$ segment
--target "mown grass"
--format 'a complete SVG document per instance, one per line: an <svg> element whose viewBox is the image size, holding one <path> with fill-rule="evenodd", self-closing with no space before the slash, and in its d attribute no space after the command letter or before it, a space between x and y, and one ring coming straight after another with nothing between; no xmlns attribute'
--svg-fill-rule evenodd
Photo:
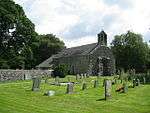
<svg viewBox="0 0 150 113"><path fill-rule="evenodd" d="M41 83L41 87L40 91L35 92L31 91L32 83L32 81L20 81L9 83L4 83L0 84L0 113L150 113L150 85L141 85L138 87L133 88L129 88L128 92L126 94L122 93L116 93L115 91L116 87L120 84L114 85L113 84L112 91L112 99L111 99L107 101L104 100L104 89L102 86L103 77L99 79L100 83L100 87L96 88L93 88L93 82L96 78L92 77L87 79L86 80L88 84L88 89L83 91L81 89L81 85L83 84L79 84L75 85L74 90L74 94L65 94L66 92L66 86L56 86L48 84L45 84L44 81ZM53 90L57 92L55 96L47 97L49 96L43 96L44 93L49 90ZM71 81L75 81L75 77L71 77ZM54 79L49 79L49 82L54 82ZM67 78L60 80L63 81L67 81Z"/></svg>

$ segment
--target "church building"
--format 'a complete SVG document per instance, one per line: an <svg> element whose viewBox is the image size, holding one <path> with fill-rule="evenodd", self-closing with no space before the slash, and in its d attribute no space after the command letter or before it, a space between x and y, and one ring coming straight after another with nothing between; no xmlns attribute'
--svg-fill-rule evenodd
<svg viewBox="0 0 150 113"><path fill-rule="evenodd" d="M109 75L113 75L115 72L115 60L111 50L108 46L107 48L107 35L103 30L97 35L98 37L98 42L96 43L89 44L76 47L68 48L67 48L63 50L57 54L52 56L37 66L37 68L44 69L48 69L61 64L65 64L67 66L69 74L86 74L84 73L91 75L105 75L103 76Z"/></svg>

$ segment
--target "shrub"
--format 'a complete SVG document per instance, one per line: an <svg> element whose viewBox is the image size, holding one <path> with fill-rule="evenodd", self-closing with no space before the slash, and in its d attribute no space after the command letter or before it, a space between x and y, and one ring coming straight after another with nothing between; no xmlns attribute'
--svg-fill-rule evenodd
<svg viewBox="0 0 150 113"><path fill-rule="evenodd" d="M55 67L53 72L54 76L54 77L59 76L60 78L64 78L67 74L68 70L67 72L67 66L63 64L61 64Z"/></svg>

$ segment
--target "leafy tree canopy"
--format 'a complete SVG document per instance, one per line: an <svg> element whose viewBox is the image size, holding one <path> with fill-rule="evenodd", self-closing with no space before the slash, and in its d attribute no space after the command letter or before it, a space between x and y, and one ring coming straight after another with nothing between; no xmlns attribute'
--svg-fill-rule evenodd
<svg viewBox="0 0 150 113"><path fill-rule="evenodd" d="M24 68L29 69L33 68L38 64L49 57L53 54L57 53L59 51L64 47L64 43L58 39L58 38L51 34L45 35L38 35L35 31L35 27L33 23L28 19L24 12L22 7L14 2L13 0L0 0L0 68L10 68L14 69L18 68L20 69Z"/></svg>
<svg viewBox="0 0 150 113"><path fill-rule="evenodd" d="M57 53L63 49L64 48L65 48L64 42L59 40L60 39L55 36L56 35L51 34L48 34L44 35L40 35L37 37L38 41L37 46L36 44L36 48L33 49L35 54L37 55L35 56L37 60L36 64L37 63L38 64L42 62L48 58L52 55Z"/></svg>
<svg viewBox="0 0 150 113"><path fill-rule="evenodd" d="M134 33L130 31L127 32L127 33L119 35L116 35L114 40L112 41L111 46L111 47L116 59L116 65L118 69L121 68L125 69L126 70L134 68L135 70L140 72L145 70L147 69L150 62L150 48L149 48L147 43L143 42L142 36L139 34Z"/></svg>

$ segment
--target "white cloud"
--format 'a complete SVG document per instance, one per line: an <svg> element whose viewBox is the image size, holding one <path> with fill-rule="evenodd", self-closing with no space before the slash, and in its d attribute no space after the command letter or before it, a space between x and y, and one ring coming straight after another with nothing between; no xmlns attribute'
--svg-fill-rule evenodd
<svg viewBox="0 0 150 113"><path fill-rule="evenodd" d="M96 33L101 32L99 31L103 28L108 34L108 42L111 42L113 36L117 34L126 32L127 30L131 30L135 32L142 33L142 35L146 35L150 34L150 32L148 29L150 26L150 6L149 8L150 1L146 0L124 0L120 1L114 0L115 1L107 0L67 0L69 1L63 0L15 0L15 1L23 6L28 17L35 23L37 32L43 34L49 33L53 33L62 38L65 42L68 47L70 47L95 42L97 41ZM108 3L108 2L108 1L112 3Z"/></svg>

